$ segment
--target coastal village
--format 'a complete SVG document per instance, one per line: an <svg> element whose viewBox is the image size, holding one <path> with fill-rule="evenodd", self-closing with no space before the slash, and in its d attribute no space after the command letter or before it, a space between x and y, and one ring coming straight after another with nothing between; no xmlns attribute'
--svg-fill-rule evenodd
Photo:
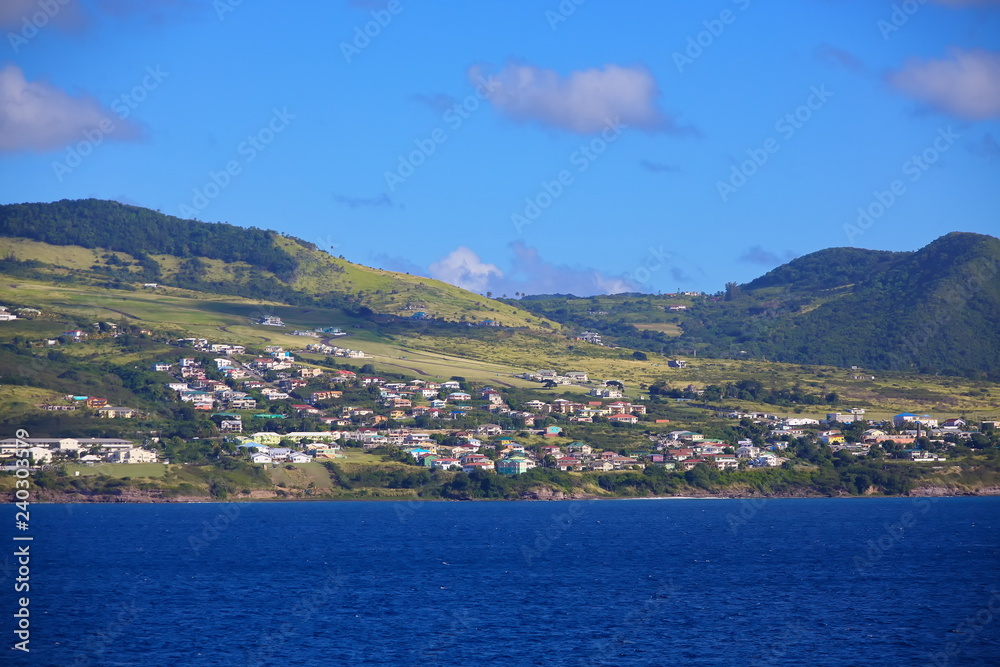
<svg viewBox="0 0 1000 667"><path fill-rule="evenodd" d="M822 419L757 412L722 412L716 417L755 428L755 438L721 439L679 428L654 414L615 380L595 380L582 371L539 370L520 376L548 388L570 386L587 395L577 401L566 398L520 400L513 406L505 386L486 386L457 378L446 381L387 378L371 372L322 366L278 345L268 345L259 350L197 337L173 340L178 356L151 365L178 402L210 416L220 438L253 465L269 467L338 460L349 450L404 453L411 464L433 469L518 475L540 466L569 472L641 470L648 465L684 471L703 465L720 470L772 468L790 461L789 442L805 437L852 456L867 457L876 449L913 462L945 462L948 448L971 438L982 429L1000 429L1000 422L969 424L958 416L940 422L925 414L902 412L885 421L867 420L863 407L829 413ZM97 465L104 463L168 463L157 450L158 436L151 434L138 442L117 438L28 438L29 453L37 467L63 462ZM137 408L110 405L103 397L67 394L62 402L38 406L47 411L87 410L104 420L138 420L145 415ZM629 449L602 447L571 436L589 423L641 430L646 445ZM363 360L364 353L330 343L344 332L332 327L294 333L326 342L308 342L298 353ZM11 458L19 444L15 438L0 441L0 459ZM700 390L688 386L690 397L675 401L696 401ZM73 341L87 338L84 331L66 332ZM289 420L309 429L283 428Z"/></svg>

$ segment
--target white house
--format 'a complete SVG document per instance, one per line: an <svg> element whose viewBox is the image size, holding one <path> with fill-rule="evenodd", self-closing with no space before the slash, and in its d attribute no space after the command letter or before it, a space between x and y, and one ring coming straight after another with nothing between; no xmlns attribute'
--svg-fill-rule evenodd
<svg viewBox="0 0 1000 667"><path fill-rule="evenodd" d="M109 458L110 462L131 464L144 463L153 463L157 462L157 454L153 451L141 448L130 448L132 449L123 450L112 453Z"/></svg>

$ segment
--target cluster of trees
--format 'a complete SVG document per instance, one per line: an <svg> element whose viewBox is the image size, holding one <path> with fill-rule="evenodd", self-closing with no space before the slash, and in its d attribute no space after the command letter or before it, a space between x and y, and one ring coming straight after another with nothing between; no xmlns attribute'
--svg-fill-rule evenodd
<svg viewBox="0 0 1000 667"><path fill-rule="evenodd" d="M298 263L274 243L273 232L256 228L245 228L225 223L210 224L177 218L142 208L105 200L87 199L35 204L13 204L0 206L0 235L27 238L55 245L75 245L87 248L104 248L144 258L151 272L156 269L148 260L148 254L167 254L183 258L204 257L231 262L245 262L287 279L291 277Z"/></svg>
<svg viewBox="0 0 1000 667"><path fill-rule="evenodd" d="M699 394L686 389L670 388L663 379L651 384L648 390L651 396L662 396L672 398L700 398L709 402L717 402L724 399L737 399L786 407L794 405L835 405L841 400L837 392L820 393L807 391L798 383L791 387L774 387L766 388L758 379L743 379L736 382L732 382L721 385L709 385Z"/></svg>

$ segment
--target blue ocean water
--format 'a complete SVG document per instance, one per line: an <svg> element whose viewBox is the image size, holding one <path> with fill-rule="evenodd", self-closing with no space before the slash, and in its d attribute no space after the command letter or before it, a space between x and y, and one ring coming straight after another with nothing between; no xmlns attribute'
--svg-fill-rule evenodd
<svg viewBox="0 0 1000 667"><path fill-rule="evenodd" d="M32 506L30 584L31 654L13 651L13 546L2 551L4 664L51 665L793 665L1000 665L1000 498L951 498L936 500L893 499L813 500L640 500L556 502L355 502ZM4 513L4 541L10 546L15 508Z"/></svg>

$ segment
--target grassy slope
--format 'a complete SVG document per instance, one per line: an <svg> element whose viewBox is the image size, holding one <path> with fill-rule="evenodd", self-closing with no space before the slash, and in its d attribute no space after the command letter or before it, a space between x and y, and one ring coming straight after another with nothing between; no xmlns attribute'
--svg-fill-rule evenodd
<svg viewBox="0 0 1000 667"><path fill-rule="evenodd" d="M305 293L319 295L334 292L363 295L362 302L377 313L406 316L421 310L432 317L455 321L479 322L486 319L499 321L506 326L521 327L539 327L543 320L511 305L496 301L437 280L361 266L302 245L295 240L275 233L274 242L299 261L299 268L290 286ZM67 271L108 279L92 272L90 267L108 265L104 258L110 251L72 246L55 246L27 239L0 237L0 255L11 255L20 260L37 260L50 265L49 271L54 275L64 275ZM206 267L205 280L245 283L250 265L243 262L225 262L215 259L199 258ZM153 255L166 279L175 276L182 262L179 258L168 255ZM132 260L126 253L109 253L125 260ZM557 330L560 325L549 322L549 326ZM261 271L264 276L273 277L269 271Z"/></svg>
<svg viewBox="0 0 1000 667"><path fill-rule="evenodd" d="M365 303L376 312L405 316L420 310L433 317L456 321L466 318L474 322L486 319L498 320L506 326L539 326L541 320L515 307L485 297L437 280L358 265L317 250L306 248L289 238L277 236L276 243L299 261L299 269L292 286L304 292L318 294L333 291L365 294Z"/></svg>
<svg viewBox="0 0 1000 667"><path fill-rule="evenodd" d="M759 379L767 385L787 386L799 382L814 393L838 392L843 404L867 406L878 416L909 409L949 415L964 411L970 416L994 416L1000 405L1000 387L987 382L897 373L876 373L876 380L853 380L851 371L839 368L750 361L691 359L689 369L667 368L666 358L651 353L646 361L634 360L629 350L614 350L569 340L560 335L537 332L474 328L460 334L422 333L383 335L372 329L372 324L335 311L294 307L176 289L132 292L87 286L62 287L36 281L8 278L0 283L0 303L25 303L41 308L49 318L53 312L113 322L124 316L137 323L179 335L195 335L216 341L257 345L274 342L295 350L316 339L290 336L289 329L322 326L341 326L351 334L337 341L342 345L366 351L373 358L350 361L357 365L373 362L382 371L441 378L458 375L485 382L537 388L541 385L510 377L513 373L550 368L563 371L584 369L594 378L623 380L631 396L642 394L641 386L665 378L671 386L720 384L748 377ZM58 335L62 321L41 319L2 323L2 337L20 335L32 339ZM248 318L264 311L280 314L290 326L284 329L248 324ZM39 398L11 394L4 403L25 405ZM759 409L782 414L790 412L774 406L743 404L746 409ZM804 407L802 415L824 417L827 407ZM71 355L89 348L68 345L61 350Z"/></svg>

